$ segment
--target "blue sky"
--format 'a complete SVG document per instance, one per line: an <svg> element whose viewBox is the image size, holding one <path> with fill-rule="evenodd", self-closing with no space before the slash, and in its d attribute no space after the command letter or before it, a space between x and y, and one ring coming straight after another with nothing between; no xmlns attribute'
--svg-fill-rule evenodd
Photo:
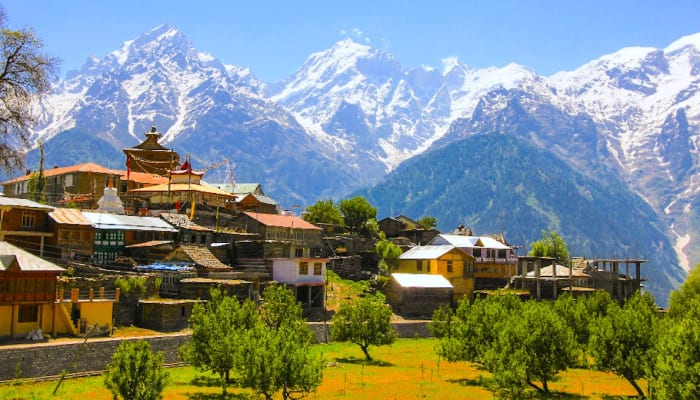
<svg viewBox="0 0 700 400"><path fill-rule="evenodd" d="M700 1L680 0L666 1L636 0L579 1L511 0L434 0L430 1L394 0L319 1L291 0L222 1L86 0L0 0L6 12L10 28L31 27L45 44L47 53L62 59L61 74L81 66L89 56L103 57L123 43L163 23L169 23L182 31L199 51L208 52L225 63L250 67L258 78L266 82L275 82L292 74L310 54L330 48L334 43L347 37L390 52L406 67L425 65L440 67L442 58L455 56L472 67L502 66L514 62L527 66L542 75L575 68L593 59L628 46L648 46L662 48L683 36L700 32Z"/></svg>

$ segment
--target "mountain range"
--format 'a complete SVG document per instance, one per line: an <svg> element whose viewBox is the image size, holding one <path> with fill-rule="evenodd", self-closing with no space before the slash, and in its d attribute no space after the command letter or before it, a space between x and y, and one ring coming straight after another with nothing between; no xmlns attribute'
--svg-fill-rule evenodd
<svg viewBox="0 0 700 400"><path fill-rule="evenodd" d="M560 230L575 256L648 258L649 289L664 300L699 258L700 216L697 210L700 121L700 34L680 38L663 49L635 47L604 55L572 71L564 71L545 77L517 64L478 70L449 57L441 67L404 68L390 53L346 39L327 50L312 54L289 78L277 83L261 83L249 68L221 63L214 56L198 52L182 32L166 24L131 40L103 58L93 58L55 84L55 91L33 106L37 119L32 138L45 144L47 163L58 165L92 161L116 168L125 165L122 149L139 143L152 125L164 134L161 143L193 158L195 167L205 168L227 158L233 164L234 177L222 168L210 170L204 179L211 182L229 180L263 183L264 190L286 207L308 205L322 198L340 199L357 193L367 195L381 215L436 216L440 230L450 230L461 222L479 232L503 231L524 247L541 237L542 229ZM38 158L34 151L27 160L32 167Z"/></svg>

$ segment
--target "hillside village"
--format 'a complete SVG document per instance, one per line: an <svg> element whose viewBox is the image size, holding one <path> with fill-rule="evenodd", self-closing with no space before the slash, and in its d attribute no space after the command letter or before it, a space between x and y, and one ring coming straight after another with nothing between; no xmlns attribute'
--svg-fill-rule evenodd
<svg viewBox="0 0 700 400"><path fill-rule="evenodd" d="M4 195L0 199L0 338L12 340L62 336L82 336L91 330L109 336L115 327L133 325L165 332L186 329L194 302L206 300L211 287L217 286L240 299L258 299L263 288L272 281L289 286L311 319L327 320L327 269L349 279L367 279L378 274L375 238L351 235L338 226L310 223L291 212L282 210L276 202L265 194L260 184L231 182L211 184L203 180L206 170L196 170L187 158L157 143L161 134L153 127L138 146L124 149L126 170L114 170L90 163L34 171L2 183ZM550 300L567 291L579 296L602 288L621 301L642 287L642 260L574 259L571 265L557 265L552 258L519 256L517 246L510 245L504 235L475 235L463 225L447 234L423 227L405 215L378 220L379 229L404 251L383 290L396 315L405 318L429 318L436 308L506 288L526 297ZM40 173L46 181L39 193L34 189ZM140 284L142 290L130 290Z"/></svg>

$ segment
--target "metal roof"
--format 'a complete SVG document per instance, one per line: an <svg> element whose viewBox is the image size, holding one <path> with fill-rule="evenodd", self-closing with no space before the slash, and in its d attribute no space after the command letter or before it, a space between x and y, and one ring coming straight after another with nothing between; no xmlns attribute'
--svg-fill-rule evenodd
<svg viewBox="0 0 700 400"><path fill-rule="evenodd" d="M34 271L38 272L45 271L53 271L60 272L65 271L65 269L57 265L32 254L5 241L0 241L0 271L5 271L16 262L21 271Z"/></svg>
<svg viewBox="0 0 700 400"><path fill-rule="evenodd" d="M452 289L453 285L445 278L441 275L433 274L420 274L398 273L392 273L391 278L395 280L400 286L405 287L432 288L448 288Z"/></svg>
<svg viewBox="0 0 700 400"><path fill-rule="evenodd" d="M570 270L569 267L557 264L556 267L556 276L560 278L567 278L571 275L572 277L581 278L590 278L590 276L581 269L574 268ZM552 265L545 267L540 268L540 277L554 277L553 273L554 271ZM536 271L534 270L527 273L527 278L532 278L536 277Z"/></svg>
<svg viewBox="0 0 700 400"><path fill-rule="evenodd" d="M417 260L436 259L442 256L457 247L450 245L428 245L426 246L415 246L411 248L402 254L401 253L400 259L411 260Z"/></svg>
<svg viewBox="0 0 700 400"><path fill-rule="evenodd" d="M15 208L33 209L50 211L54 209L53 207L49 206L33 201L26 199L0 196L0 206L9 206Z"/></svg>
<svg viewBox="0 0 700 400"><path fill-rule="evenodd" d="M298 217L290 215L249 212L244 212L245 215L256 220L266 226L300 229L307 230L321 230L323 229L306 221Z"/></svg>
<svg viewBox="0 0 700 400"><path fill-rule="evenodd" d="M178 230L159 217L149 217L122 215L96 212L88 212L82 211L84 217L91 221L93 227L97 229L128 230L152 231L173 232L178 232Z"/></svg>
<svg viewBox="0 0 700 400"><path fill-rule="evenodd" d="M510 247L490 237L484 236L468 236L460 235L440 234L433 239L430 244L433 245L437 245L450 244L456 247L463 248L472 248L476 247L494 249L509 249Z"/></svg>
<svg viewBox="0 0 700 400"><path fill-rule="evenodd" d="M84 216L80 210L73 208L56 208L48 214L51 219L60 224L75 225L80 225L91 226L92 222Z"/></svg>

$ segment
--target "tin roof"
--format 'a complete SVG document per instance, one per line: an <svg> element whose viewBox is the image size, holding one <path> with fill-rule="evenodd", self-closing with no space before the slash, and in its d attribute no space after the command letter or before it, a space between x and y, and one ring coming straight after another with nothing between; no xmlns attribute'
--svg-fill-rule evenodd
<svg viewBox="0 0 700 400"><path fill-rule="evenodd" d="M571 271L569 267L557 264L556 267L556 276L559 278L567 278L571 275L572 277L579 278L589 278L590 276L582 270L574 268ZM554 271L553 266L552 265L545 267L540 268L540 277L554 277L553 273ZM532 278L536 277L536 271L534 270L527 273L527 278Z"/></svg>
<svg viewBox="0 0 700 400"><path fill-rule="evenodd" d="M457 248L455 246L447 244L449 245L437 245L415 246L407 250L407 251L400 255L400 259L413 260L419 260L436 259L442 256L452 250Z"/></svg>
<svg viewBox="0 0 700 400"><path fill-rule="evenodd" d="M18 208L38 210L44 210L49 211L53 210L53 207L49 206L33 201L26 199L16 198L10 197L0 196L0 206L8 206L14 208Z"/></svg>
<svg viewBox="0 0 700 400"><path fill-rule="evenodd" d="M269 226L288 228L292 228L310 230L321 230L323 229L310 223L298 217L290 215L249 212L244 212L245 215L256 220L264 225Z"/></svg>
<svg viewBox="0 0 700 400"><path fill-rule="evenodd" d="M157 217L149 217L122 215L96 212L88 212L82 211L84 217L91 221L93 227L97 229L130 230L152 231L175 232L179 231L174 228L165 221Z"/></svg>
<svg viewBox="0 0 700 400"><path fill-rule="evenodd" d="M174 183L170 184L167 183L136 189L129 190L129 193L139 194L143 193L145 194L175 192L194 192L210 194L233 199L236 197L232 194L214 187L201 185L192 183L193 184L183 183Z"/></svg>
<svg viewBox="0 0 700 400"><path fill-rule="evenodd" d="M400 286L405 287L432 288L448 288L452 289L453 285L445 278L441 275L433 274L420 274L398 273L392 273L391 278L395 280Z"/></svg>
<svg viewBox="0 0 700 400"><path fill-rule="evenodd" d="M11 268L15 267L22 271L34 271L38 272L45 271L53 271L60 272L65 271L65 269L57 265L32 254L5 241L0 241L0 271L6 271Z"/></svg>
<svg viewBox="0 0 700 400"><path fill-rule="evenodd" d="M470 248L477 247L493 249L508 249L510 247L490 237L484 236L466 236L462 235L440 234L433 239L430 244L435 245L450 244L456 247L463 248Z"/></svg>
<svg viewBox="0 0 700 400"><path fill-rule="evenodd" d="M72 208L56 208L48 214L50 218L54 220L57 224L78 225L82 225L91 226L93 222L83 216L82 212L78 209Z"/></svg>

